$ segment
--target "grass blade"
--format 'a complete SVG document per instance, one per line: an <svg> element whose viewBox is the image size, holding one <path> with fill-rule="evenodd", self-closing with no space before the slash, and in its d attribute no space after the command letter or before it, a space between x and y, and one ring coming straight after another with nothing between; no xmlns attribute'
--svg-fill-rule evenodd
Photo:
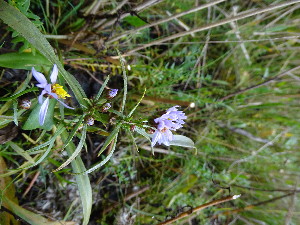
<svg viewBox="0 0 300 225"><path fill-rule="evenodd" d="M59 125L56 131L53 135L50 140L46 142L41 144L38 146L32 148L26 151L26 152L30 153L40 150L40 149L45 147L52 143L65 129L62 124L61 126L60 124L60 127Z"/></svg>
<svg viewBox="0 0 300 225"><path fill-rule="evenodd" d="M13 117L15 125L18 126L18 108L17 110L18 103L15 99L13 102Z"/></svg>
<svg viewBox="0 0 300 225"><path fill-rule="evenodd" d="M65 143L64 144L64 145L63 149L68 145L73 138L75 134L78 130L78 129L80 126L82 122L83 121L86 114L83 114L79 119L75 126L69 135L69 136Z"/></svg>
<svg viewBox="0 0 300 225"><path fill-rule="evenodd" d="M10 141L6 143L21 156L27 160L31 163L33 164L34 162L33 158L29 155L27 151L25 151L16 144Z"/></svg>
<svg viewBox="0 0 300 225"><path fill-rule="evenodd" d="M71 162L72 168L74 173L79 174L75 176L76 178L76 183L78 186L80 196L82 204L83 210L83 217L84 217L83 221L83 225L87 225L89 221L90 216L92 207L92 191L90 181L88 175L84 174L80 174L84 171L86 171L86 169L84 165L80 156L78 156L72 161ZM69 156L70 156L74 153L75 149L75 145L71 142L70 143L67 147L66 145L66 150ZM61 136L64 142L65 141L66 141L68 137L68 132L64 131Z"/></svg>
<svg viewBox="0 0 300 225"><path fill-rule="evenodd" d="M87 124L85 124L82 130L82 134L80 140L80 141L77 147L70 157L58 168L52 171L52 172L56 172L67 166L67 165L71 163L70 162L74 160L81 151L85 142L87 130Z"/></svg>
<svg viewBox="0 0 300 225"><path fill-rule="evenodd" d="M102 166L108 162L112 156L115 150L116 146L117 139L118 135L118 132L112 141L113 142L113 146L109 154L110 155L105 156L107 157L99 163L94 166L88 170L84 172L84 174L88 174L94 171Z"/></svg>
<svg viewBox="0 0 300 225"><path fill-rule="evenodd" d="M137 132L144 137L150 142L150 145L151 149L153 155L154 154L154 150L151 144L152 142L150 138L150 135L146 133L146 131L144 129L137 127L135 129L136 133Z"/></svg>
<svg viewBox="0 0 300 225"><path fill-rule="evenodd" d="M97 100L99 99L101 95L104 90L104 89L106 86L110 78L110 76L108 76L104 82L102 86L97 94L96 98L95 96L95 101L99 101Z"/></svg>
<svg viewBox="0 0 300 225"><path fill-rule="evenodd" d="M128 115L127 117L131 117L131 116L138 106L144 97L145 93L146 93L146 89L145 88L143 95L142 96L136 105L131 111Z"/></svg>
<svg viewBox="0 0 300 225"><path fill-rule="evenodd" d="M32 225L42 225L40 224L49 225L60 225L63 223L59 221L50 221L47 219L38 214L32 212L28 210L23 208L9 199L5 197L3 197L3 205L15 214L27 222Z"/></svg>
<svg viewBox="0 0 300 225"><path fill-rule="evenodd" d="M103 152L113 140L117 135L120 129L121 125L121 123L116 126L116 127L107 138L105 141L105 142L100 150L98 154L99 157Z"/></svg>
<svg viewBox="0 0 300 225"><path fill-rule="evenodd" d="M0 101L7 101L15 99L27 93L31 92L38 91L38 88L36 87L32 88L31 88L20 92L9 97L1 98L0 97Z"/></svg>

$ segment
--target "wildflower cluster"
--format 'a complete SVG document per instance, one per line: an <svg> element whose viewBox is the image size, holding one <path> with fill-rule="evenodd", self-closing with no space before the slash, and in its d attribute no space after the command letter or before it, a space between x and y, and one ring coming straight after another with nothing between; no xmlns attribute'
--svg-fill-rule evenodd
<svg viewBox="0 0 300 225"><path fill-rule="evenodd" d="M165 114L158 118L154 119L154 122L157 124L156 127L157 128L152 137L152 141L151 145L154 146L157 142L160 146L162 143L169 147L171 141L173 140L173 135L172 131L176 131L177 129L181 128L184 123L186 122L182 121L187 118L184 112L182 111L178 111L177 107L180 107L178 106L173 106L167 110Z"/></svg>

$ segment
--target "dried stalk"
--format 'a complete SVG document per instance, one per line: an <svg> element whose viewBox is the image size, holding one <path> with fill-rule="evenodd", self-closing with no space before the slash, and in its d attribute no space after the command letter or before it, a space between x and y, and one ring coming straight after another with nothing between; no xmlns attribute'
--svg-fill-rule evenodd
<svg viewBox="0 0 300 225"><path fill-rule="evenodd" d="M120 9L126 4L127 4L128 0L123 0L117 7L112 10L109 14L113 14L115 13ZM96 28L102 25L103 24L107 21L107 19L103 19L99 21L92 27L95 28Z"/></svg>
<svg viewBox="0 0 300 225"><path fill-rule="evenodd" d="M244 136L254 141L260 142L263 143L268 143L269 141L269 140L258 137L257 137L249 132L240 128L237 128L221 122L217 122L217 125L220 127L229 129L231 131Z"/></svg>
<svg viewBox="0 0 300 225"><path fill-rule="evenodd" d="M37 179L40 174L40 171L37 171L37 172L34 176L32 180L27 188L23 194L22 197L23 199L31 189Z"/></svg>
<svg viewBox="0 0 300 225"><path fill-rule="evenodd" d="M288 225L293 224L291 222L293 215L293 213L295 209L296 198L297 196L295 191L291 197L291 201L289 207L289 209L286 216L285 221L285 225Z"/></svg>
<svg viewBox="0 0 300 225"><path fill-rule="evenodd" d="M300 69L300 66L298 66L296 67L291 69L283 72L273 77L266 81L256 85L246 88L234 93L228 95L218 100L220 102L235 96L243 93L250 90L264 86L282 77L286 75L288 75L294 71Z"/></svg>
<svg viewBox="0 0 300 225"><path fill-rule="evenodd" d="M174 100L165 98L153 97L149 96L145 96L142 101L142 102L146 101L150 101L164 103L170 104L183 106L193 108L195 107L195 103L193 102L177 100ZM135 95L133 95L132 98L139 99L140 97L141 96Z"/></svg>
<svg viewBox="0 0 300 225"><path fill-rule="evenodd" d="M229 166L228 171L230 171L232 167L236 165L237 164L244 162L246 162L258 155L258 154L264 150L268 147L272 145L281 137L289 131L291 129L287 129L283 131L277 135L270 141L261 147L256 151L253 151L251 155L240 159L234 162Z"/></svg>
<svg viewBox="0 0 300 225"><path fill-rule="evenodd" d="M250 210L258 206L267 204L281 199L289 196L294 195L293 191L292 193L290 193L277 197L273 198L269 200L264 201L256 203L256 204L245 206L247 207L240 208L233 210L227 211L220 214L226 215L230 215L236 213L238 213L244 211ZM214 216L216 217L219 215Z"/></svg>
<svg viewBox="0 0 300 225"><path fill-rule="evenodd" d="M281 188L277 189L264 189L252 187L242 186L243 185L232 184L232 186L234 186L240 188L256 191L269 192L288 192L288 193L292 192L299 193L300 191L300 189L279 189Z"/></svg>
<svg viewBox="0 0 300 225"><path fill-rule="evenodd" d="M143 11L144 10L149 7L153 6L163 1L164 0L149 0L133 8L132 11L137 12ZM107 23L102 24L100 28L101 29L111 26L116 23L117 20L120 20L130 15L130 12L121 14L119 18L115 18L106 22ZM96 28L95 26L94 28Z"/></svg>
<svg viewBox="0 0 300 225"><path fill-rule="evenodd" d="M241 13L236 16L213 23L203 26L192 29L190 31L186 31L182 32L157 40L151 42L139 47L133 49L125 53L124 55L130 55L137 51L144 49L151 46L156 45L178 38L198 32L208 30L212 28L216 27L233 22L234 21L240 20L246 18L263 13L270 11L287 6L298 3L300 2L300 0L291 0L293 1L288 1L280 4L272 5L268 7L262 9L252 10L249 12L245 12Z"/></svg>
<svg viewBox="0 0 300 225"><path fill-rule="evenodd" d="M184 212L175 217L158 224L159 225L165 225L170 224L180 219L190 215L191 214L195 212L198 212L206 208L219 204L229 201L234 200L240 197L240 195L232 195L234 196L229 196L224 198L212 201L208 203L206 203L190 210L188 212Z"/></svg>
<svg viewBox="0 0 300 225"><path fill-rule="evenodd" d="M123 33L123 34L115 36L111 40L107 41L107 43L111 43L116 41L131 34L137 33L138 31L160 24L170 21L189 14L215 5L222 2L227 1L225 0L218 0L196 7L191 9L174 15L167 18L162 19L155 22L151 22L151 24L148 24L137 28ZM192 32L191 35L193 34Z"/></svg>

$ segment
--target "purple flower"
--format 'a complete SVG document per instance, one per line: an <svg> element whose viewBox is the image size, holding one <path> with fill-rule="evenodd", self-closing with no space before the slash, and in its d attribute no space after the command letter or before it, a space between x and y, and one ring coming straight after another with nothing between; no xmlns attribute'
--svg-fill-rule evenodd
<svg viewBox="0 0 300 225"><path fill-rule="evenodd" d="M119 89L109 89L108 92L107 97L110 99L114 98L117 94L118 90Z"/></svg>
<svg viewBox="0 0 300 225"><path fill-rule="evenodd" d="M54 98L58 100L63 106L70 109L75 109L71 107L70 107L58 99L64 99L67 97L72 97L62 88L64 87L56 83L56 82L58 74L58 69L56 64L54 64L52 72L50 76L50 78L51 84L48 83L45 77L42 73L38 72L32 66L32 73L35 78L39 83L36 86L43 89L41 93L38 98L39 103L42 104L39 114L39 121L40 125L43 125L44 123L48 108L49 104L49 98ZM45 101L43 101L43 96L46 95L47 97Z"/></svg>
<svg viewBox="0 0 300 225"><path fill-rule="evenodd" d="M187 119L184 112L182 111L178 111L177 107L180 107L178 106L173 106L167 110L165 114L158 118L154 119L154 122L158 124L155 132L152 137L152 141L151 144L153 147L156 143L160 144L162 143L169 147L169 142L173 140L173 135L171 131L172 130L176 131L177 129L181 128L184 123L186 123L182 120Z"/></svg>

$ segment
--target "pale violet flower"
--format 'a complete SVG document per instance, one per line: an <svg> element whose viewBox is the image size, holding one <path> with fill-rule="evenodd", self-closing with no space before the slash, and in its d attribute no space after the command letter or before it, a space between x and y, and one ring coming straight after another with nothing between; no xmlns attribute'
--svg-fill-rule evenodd
<svg viewBox="0 0 300 225"><path fill-rule="evenodd" d="M111 104L109 103L108 103L104 104L104 106L102 108L102 112L106 112L111 108Z"/></svg>
<svg viewBox="0 0 300 225"><path fill-rule="evenodd" d="M112 99L113 98L117 95L118 89L110 89L109 88L108 93L107 95L108 99Z"/></svg>
<svg viewBox="0 0 300 225"><path fill-rule="evenodd" d="M48 109L49 104L49 100L50 98L54 98L60 102L63 106L70 109L75 109L71 107L70 107L64 103L60 100L58 99L64 99L67 97L72 97L62 88L64 87L56 83L56 82L58 74L58 69L56 64L54 64L52 72L50 76L50 79L51 83L48 83L48 82L45 77L42 73L38 72L32 66L32 73L35 78L39 83L36 86L43 89L41 93L38 98L39 103L42 104L39 114L39 121L40 125L43 125L45 120ZM45 94L46 98L43 102L43 97Z"/></svg>
<svg viewBox="0 0 300 225"><path fill-rule="evenodd" d="M173 136L172 132L168 129L167 128L162 130L157 129L153 135L152 138L151 144L152 148L157 142L160 146L162 143L167 146L171 145L168 143L173 140Z"/></svg>
<svg viewBox="0 0 300 225"><path fill-rule="evenodd" d="M167 110L165 114L158 118L154 119L154 122L157 123L156 130L152 137L152 140L151 145L154 146L157 142L159 145L163 143L164 145L169 146L170 144L169 142L173 140L173 135L171 131L175 131L180 128L181 128L184 123L186 123L182 120L187 119L184 112L182 111L178 111L177 107L180 107L178 106L173 106Z"/></svg>

